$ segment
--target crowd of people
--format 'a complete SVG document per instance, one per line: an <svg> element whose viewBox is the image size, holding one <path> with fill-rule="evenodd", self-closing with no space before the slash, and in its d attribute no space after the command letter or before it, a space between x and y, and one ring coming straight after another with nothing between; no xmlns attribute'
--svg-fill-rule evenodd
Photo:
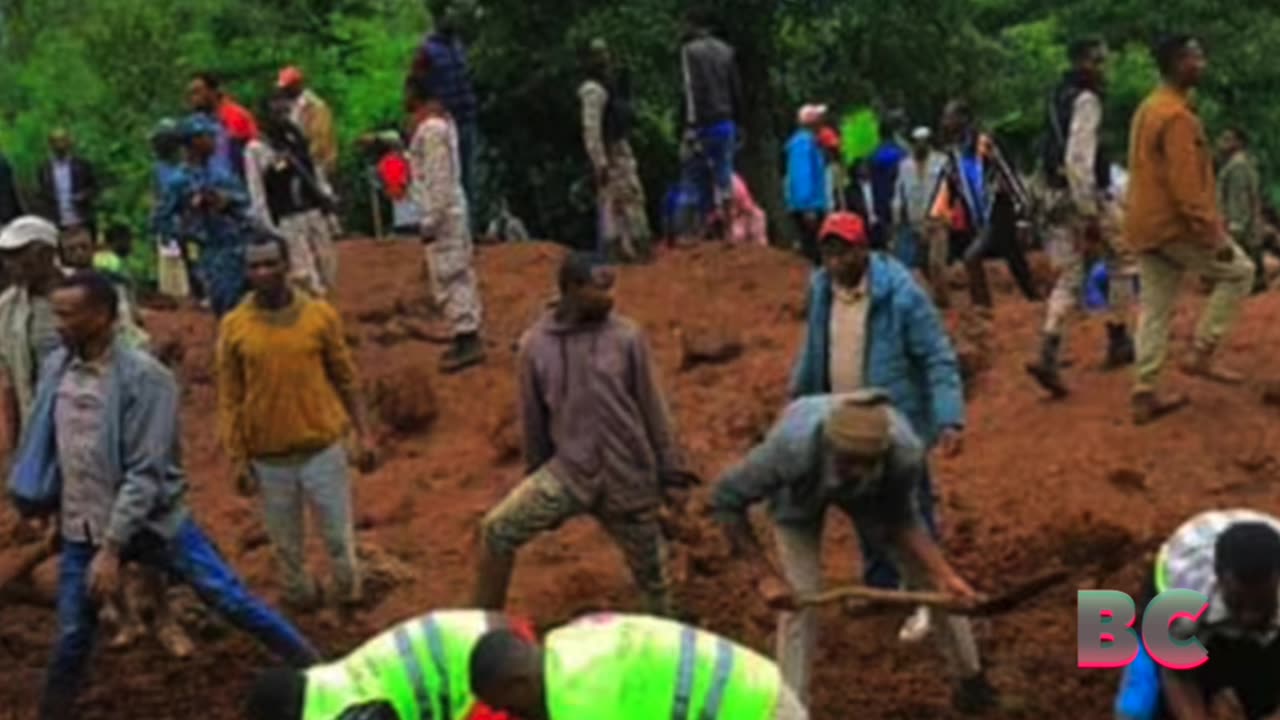
<svg viewBox="0 0 1280 720"><path fill-rule="evenodd" d="M710 494L713 516L778 620L775 660L678 621L659 512L684 512L683 497L701 481L690 470L643 332L612 309L618 264L650 258L654 239L628 134L632 119L629 82L602 39L587 47L580 89L584 154L593 168L599 210L598 249L568 254L556 276L559 297L518 342L517 376L526 477L482 519L472 610L434 611L387 630L344 658L329 662L287 619L250 594L191 516L181 453L180 392L175 376L153 356L122 266L132 247L128 229L96 227L98 182L65 129L50 134L50 160L39 174L40 211L21 216L20 200L0 191L0 244L10 284L0 299L6 425L14 436L9 494L60 548L56 643L39 706L42 720L73 717L99 623L115 624L120 645L150 631L174 656L190 655L195 644L167 609L166 582L184 582L202 601L289 666L262 673L247 696L250 720L383 720L469 716L551 720L588 716L807 719L818 614L805 600L822 589L823 518L832 506L851 518L859 536L864 583L887 591L936 588L962 606L982 597L948 562L939 528L931 457L963 453L966 422L963 380L938 307L949 304L947 270L962 260L975 307L992 307L984 260L1002 255L1028 297L1038 297L1024 256L1026 231L1040 221L1059 270L1029 376L1058 400L1070 396L1061 372L1063 339L1096 259L1109 270L1106 367L1135 366L1132 420L1143 426L1188 405L1188 398L1156 392L1168 351L1169 318L1185 272L1198 274L1214 287L1182 371L1201 380L1238 384L1216 353L1249 291L1262 288L1260 181L1240 129L1225 131L1219 172L1189 97L1205 71L1205 55L1194 38L1174 35L1155 48L1162 81L1135 114L1123 187L1101 143L1106 47L1094 39L1072 44L1069 69L1046 107L1047 141L1038 184L1025 183L962 99L947 103L937 131L917 126L904 148L895 122L884 123L880 146L856 168L842 167L841 139L819 103L799 109L797 132L786 145L786 205L804 235L799 251L812 262L806 324L784 410L764 440L718 478ZM364 593L354 537L349 465L370 472L381 454L333 296L339 280L333 116L298 68L288 66L256 116L227 96L213 73L191 77L188 118L162 121L152 134L158 200L154 218L162 293L195 296L217 317L218 430L241 493L259 501L286 609L295 616L332 604L346 618L361 612ZM1269 674L1280 646L1280 520L1260 512L1208 512L1179 529L1160 552L1149 591L1192 588L1213 599L1191 630L1211 654L1208 664L1186 672L1157 667L1144 652L1126 673L1115 707L1120 718L1204 717L1213 694L1230 689L1251 719L1280 712L1280 687ZM425 246L430 294L447 330L440 371L454 373L484 363L484 312L474 263L472 193L477 104L461 42L447 20L423 41L404 85L407 133L366 137L392 199L408 201L395 225L411 228ZM712 34L708 18L691 12L681 52L684 180L672 204L681 241L763 242L763 216L733 168L743 99L732 47ZM517 552L532 539L584 514L595 518L621 551L649 615L595 614L538 637L529 621L503 614ZM934 637L947 662L957 711L982 714L1000 707L967 618L953 606L916 608L900 630L903 643ZM303 563L304 504L312 507L334 577L318 583ZM767 553L747 517L768 502L778 563Z"/></svg>

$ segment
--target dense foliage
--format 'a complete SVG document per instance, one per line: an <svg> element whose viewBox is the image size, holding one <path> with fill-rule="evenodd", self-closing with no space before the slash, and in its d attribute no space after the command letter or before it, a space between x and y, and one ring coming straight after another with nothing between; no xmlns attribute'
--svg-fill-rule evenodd
<svg viewBox="0 0 1280 720"><path fill-rule="evenodd" d="M1181 0L935 0L891 4L872 0L710 0L721 5L726 37L738 47L749 107L741 165L759 200L770 210L778 209L780 141L789 131L795 106L817 100L839 108L902 108L914 123L930 123L947 97L964 94L1028 169L1034 160L1046 92L1063 68L1064 45L1069 38L1091 33L1106 38L1113 49L1107 137L1116 157L1122 157L1130 112L1156 79L1145 48L1157 31L1186 28L1203 36L1211 56L1210 76L1199 102L1211 133L1232 122L1252 131L1264 171L1280 159L1280 141L1267 133L1280 124L1280 67L1268 61L1280 54L1280 10L1261 4ZM342 183L350 226L368 227L368 187L353 142L362 131L402 123L400 89L411 53L429 24L432 9L414 0L168 0L0 0L0 145L26 181L33 177L49 128L66 125L107 176L106 211L142 226L150 179L146 132L158 117L183 113L183 91L190 71L212 68L226 77L234 95L251 107L265 94L281 64L299 63L335 110L344 150ZM678 32L681 0L558 0L473 0L459 9L482 102L483 208L504 197L538 234L582 242L591 235L590 199L577 122L578 48L595 36L606 38L631 69L639 107L635 143L652 207L677 174Z"/></svg>

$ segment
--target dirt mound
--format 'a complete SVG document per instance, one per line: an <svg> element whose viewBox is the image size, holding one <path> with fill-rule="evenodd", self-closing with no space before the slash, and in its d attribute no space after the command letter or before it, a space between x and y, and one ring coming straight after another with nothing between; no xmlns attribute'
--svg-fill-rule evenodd
<svg viewBox="0 0 1280 720"><path fill-rule="evenodd" d="M966 454L933 467L947 552L978 589L993 593L1053 568L1066 567L1073 577L1012 614L976 623L993 683L1010 699L1001 717L1107 718L1118 673L1075 668L1075 588L1097 586L1136 592L1150 566L1149 550L1187 516L1208 506L1246 505L1280 513L1280 490L1266 470L1242 468L1237 461L1257 448L1277 448L1275 410L1260 403L1257 389L1214 387L1169 374L1165 382L1193 393L1193 409L1142 429L1128 422L1128 373L1101 373L1081 363L1065 372L1075 394L1063 403L1047 403L1021 369L1026 356L1010 350L1033 347L1044 309L1003 291L990 319L960 310L947 315L970 385L981 385L968 407ZM538 243L480 249L488 362L455 376L439 377L434 369L443 346L426 342L413 326L430 318L420 244L344 242L338 301L386 441L386 463L370 476L353 476L362 556L368 565L377 603L354 623L301 617L301 628L328 653L341 653L390 623L428 609L464 605L472 588L476 525L483 514L521 479L514 343L554 295L554 274L563 250ZM773 619L705 513L711 482L765 434L786 401L786 382L803 329L806 264L780 250L705 246L621 271L617 310L635 320L648 337L684 445L705 485L694 492L687 513L674 519L676 595L682 607L697 623L771 653ZM236 497L214 432L213 319L180 310L149 313L148 329L174 362L184 387L184 437L194 513L250 586L275 602L277 585L257 506ZM929 646L901 646L894 617L852 619L824 609L814 682L814 718L953 718L942 663ZM230 632L204 636L196 659L175 664L151 646L98 656L83 716L89 720L129 717L235 719L251 672L272 663L251 641ZM588 608L638 609L638 597L615 548L593 522L573 522L522 551L513 585L512 606L545 624ZM29 718L55 630L52 609L9 603L0 612L0 705ZM1251 299L1238 330L1224 348L1226 361L1261 378L1273 375L1280 297ZM850 582L860 574L853 533L843 518L832 516L825 555L828 582ZM743 351L716 364L685 365L687 330L698 325L722 328ZM1104 343L1101 319L1072 328L1067 353L1091 358ZM1186 342L1200 301L1189 296L1174 321L1176 351ZM323 551L312 537L311 558L323 570Z"/></svg>

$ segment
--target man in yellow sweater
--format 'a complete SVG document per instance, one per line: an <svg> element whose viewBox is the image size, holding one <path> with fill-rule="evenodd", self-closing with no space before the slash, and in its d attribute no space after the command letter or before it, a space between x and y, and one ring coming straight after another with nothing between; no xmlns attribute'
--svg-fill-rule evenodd
<svg viewBox="0 0 1280 720"><path fill-rule="evenodd" d="M235 469L240 493L261 495L266 525L283 579L286 603L301 613L319 608L322 597L303 566L303 500L312 506L333 568L336 599L340 609L349 610L360 598L360 582L356 559L345 437L353 421L357 433L360 469L368 472L376 462L376 446L370 430L354 363L346 343L339 314L328 303L297 291L287 282L288 252L284 240L268 236L246 249L247 276L253 290L221 323L217 355L220 430Z"/></svg>

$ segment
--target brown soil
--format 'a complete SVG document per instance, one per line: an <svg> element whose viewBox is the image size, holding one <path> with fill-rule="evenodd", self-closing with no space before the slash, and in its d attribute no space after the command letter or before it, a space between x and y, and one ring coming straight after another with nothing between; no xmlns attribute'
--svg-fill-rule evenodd
<svg viewBox="0 0 1280 720"><path fill-rule="evenodd" d="M1128 423L1128 375L1095 370L1104 345L1101 320L1090 320L1071 335L1070 400L1046 402L1021 369L1034 347L1041 308L1022 301L1005 290L992 322L952 317L970 376L982 375L971 398L966 454L937 465L948 554L977 587L990 593L1058 566L1072 570L1072 579L1008 615L977 622L979 640L1006 705L991 718L1107 718L1118 673L1075 668L1075 587L1138 588L1150 551L1183 517L1209 506L1247 505L1280 512L1280 488L1270 481L1273 464L1252 462L1276 445L1277 411L1259 401L1262 388L1221 388L1173 376L1167 380L1194 393L1194 408L1142 430ZM300 619L301 628L335 655L398 619L430 609L465 604L470 593L476 522L521 477L514 389L514 342L553 292L559 249L543 244L482 249L480 266L487 316L488 365L447 379L434 371L443 346L426 343L415 329L428 315L420 245L345 242L339 302L380 418L385 418L386 463L356 483L358 530L374 593L373 606L353 625L325 615ZM785 401L785 384L802 329L804 265L779 250L707 247L664 257L654 265L622 272L618 306L648 332L686 445L701 476L712 480L761 437ZM213 319L184 311L151 315L149 324L185 387L184 427L195 514L251 586L275 601L272 564L255 505L236 496L214 429ZM942 666L931 646L902 646L895 641L899 617L849 619L836 607L824 609L812 704L815 718L951 718ZM249 639L202 620L200 653L195 660L175 663L151 646L98 655L84 705L86 718L236 718L251 673L271 662ZM583 520L533 543L520 557L511 604L543 623L556 623L588 608L637 608L637 597L616 551L593 524ZM699 624L768 651L773 618L733 564L705 513L705 487L689 506L695 515L678 523L677 596ZM11 602L0 607L0 706L10 718L30 718L54 632L51 609ZM1274 320L1280 306L1275 296L1252 300L1224 353L1229 361L1265 381L1278 348ZM685 365L685 334L716 327L743 349L720 363ZM828 534L828 575L832 583L856 578L857 556L847 523L837 521ZM1184 345L1195 310L1188 306L1177 316L1177 342ZM47 595L51 568L38 572Z"/></svg>

